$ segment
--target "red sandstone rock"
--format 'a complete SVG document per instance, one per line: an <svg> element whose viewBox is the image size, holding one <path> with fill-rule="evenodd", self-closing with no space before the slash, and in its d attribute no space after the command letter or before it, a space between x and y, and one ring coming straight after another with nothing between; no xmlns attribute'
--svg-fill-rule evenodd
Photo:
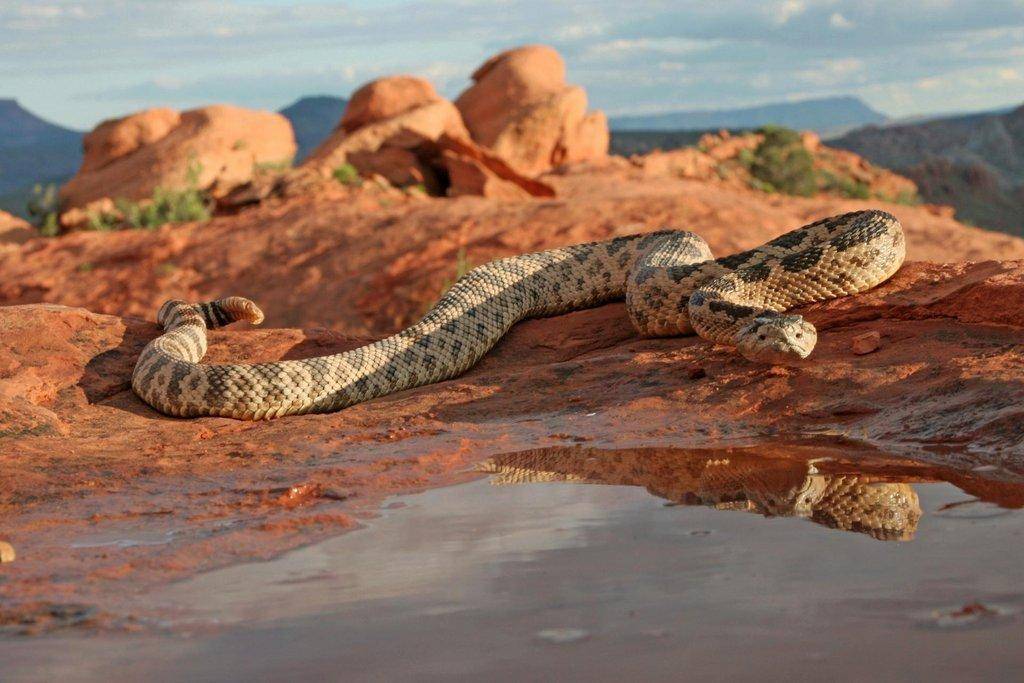
<svg viewBox="0 0 1024 683"><path fill-rule="evenodd" d="M631 157L630 162L646 176L668 175L710 181L719 181L737 188L751 186L753 177L743 156L754 152L763 139L762 134L752 133L733 135L723 131L702 135L697 146L667 151L656 151ZM813 166L819 177L820 192L842 196L852 188L865 191L871 197L907 203L917 197L917 188L913 181L885 169L873 165L854 153L828 147L822 144L815 134L807 132L801 135L803 145L812 155Z"/></svg>
<svg viewBox="0 0 1024 683"><path fill-rule="evenodd" d="M446 194L452 196L475 195L506 199L533 196L554 196L551 186L517 173L504 159L472 142L454 105L434 95L425 102L389 118L370 121L349 132L340 128L312 154L303 165L302 170L314 170L325 177L342 164L352 164L363 176L382 175L390 184L401 187L422 184L431 195ZM447 183L442 180L441 169L447 177ZM362 109L372 109L367 105L361 105Z"/></svg>
<svg viewBox="0 0 1024 683"><path fill-rule="evenodd" d="M437 143L443 151L443 162L450 176L450 186L448 192L450 196L476 195L495 198L554 197L556 192L549 184L522 176L495 154L465 139L444 135Z"/></svg>
<svg viewBox="0 0 1024 683"><path fill-rule="evenodd" d="M529 197L528 193L521 187L498 176L480 161L472 157L445 150L442 156L443 162L449 174L451 184L447 193L452 197L472 195L497 199L523 199Z"/></svg>
<svg viewBox="0 0 1024 683"><path fill-rule="evenodd" d="M379 122L442 99L436 92L432 84L423 79L411 76L391 76L372 81L362 86L352 94L339 125L346 132L350 133L368 124Z"/></svg>
<svg viewBox="0 0 1024 683"><path fill-rule="evenodd" d="M34 237L39 233L26 221L18 217L0 210L0 246L21 244Z"/></svg>
<svg viewBox="0 0 1024 683"><path fill-rule="evenodd" d="M180 124L181 115L178 111L167 108L155 108L142 111L122 118L104 121L83 139L83 160L80 173L98 170L144 146L152 144L164 137Z"/></svg>
<svg viewBox="0 0 1024 683"><path fill-rule="evenodd" d="M351 164L366 175L384 170L384 175L394 184L399 184L418 167L421 175L433 157L437 156L436 142L443 135L467 139L469 135L456 108L446 100L438 99L390 117L366 124L350 133L340 127L312 153L302 165L303 169L313 170L326 177L343 164ZM396 156L394 149L406 151L406 164L394 163Z"/></svg>
<svg viewBox="0 0 1024 683"><path fill-rule="evenodd" d="M874 206L893 212L905 226L910 259L943 261L1024 258L1024 240L963 225L920 207L827 197L802 198L763 193L715 179L707 181L642 176L639 171L614 165L582 169L542 178L559 193L555 199L491 202L472 197L423 201L380 193L368 186L356 192L329 179L290 198L268 202L235 215L217 217L208 223L169 226L153 231L81 232L0 250L0 304L50 302L151 318L162 301L171 298L206 300L234 292L254 297L268 312L268 324L283 326L326 326L356 334L380 334L412 322L454 275L459 247L465 247L470 262L478 264L494 258L669 226L697 231L719 256L756 246L792 228L823 217Z"/></svg>
<svg viewBox="0 0 1024 683"><path fill-rule="evenodd" d="M801 134L801 140L803 145L809 152L813 153L817 152L821 145L821 140L819 135L812 131L803 131Z"/></svg>
<svg viewBox="0 0 1024 683"><path fill-rule="evenodd" d="M14 547L10 544L0 540L0 563L6 563L13 562L16 558L16 553Z"/></svg>
<svg viewBox="0 0 1024 683"><path fill-rule="evenodd" d="M871 353L879 349L881 345L881 334L877 331L871 331L858 335L851 340L851 349L854 354L859 355L863 355Z"/></svg>
<svg viewBox="0 0 1024 683"><path fill-rule="evenodd" d="M507 51L491 57L472 76L474 83L455 101L474 140L494 151L518 171L526 175L536 175L562 164L603 158L607 153L608 133L606 120L601 113L587 114L587 97L583 89L565 84L565 65L559 54L550 47L534 45Z"/></svg>
<svg viewBox="0 0 1024 683"><path fill-rule="evenodd" d="M683 178L707 180L714 176L717 164L714 158L696 148L683 148L664 152L659 150L643 155L634 156L631 161L646 176L673 176Z"/></svg>
<svg viewBox="0 0 1024 683"><path fill-rule="evenodd" d="M157 415L130 392L129 375L140 350L158 331L154 323L50 305L0 307L0 507L5 538L19 550L18 570L0 582L0 600L8 611L35 600L116 603L118 595L230 561L263 557L351 527L390 493L459 481L471 465L499 453L579 442L609 447L711 447L766 444L779 435L833 435L859 439L863 448L962 468L964 480L973 481L970 467L997 465L1005 478L1024 475L1024 261L907 265L888 283L864 294L803 309L820 330L818 347L808 360L782 373L745 361L732 351L695 338L641 339L635 336L621 303L520 325L475 368L460 378L396 394L334 413L247 424L223 418L173 419ZM210 362L271 360L334 353L366 341L323 330L270 329L211 333ZM85 518L93 535L112 535L127 523L160 534L175 530L165 545L121 548L115 553L75 545ZM889 342L870 356L849 354L853 338L884 329ZM921 444L967 444L971 447L954 453ZM978 485L999 499L999 481Z"/></svg>
<svg viewBox="0 0 1024 683"><path fill-rule="evenodd" d="M80 208L103 198L141 200L151 197L157 188L181 188L186 187L190 165L198 169L198 186L220 197L250 180L259 164L289 161L297 151L293 133L287 119L276 113L249 110L227 105L215 105L180 113L164 109L149 110L120 119L104 122L85 138L85 159L79 172L61 188L59 193L62 209Z"/></svg>

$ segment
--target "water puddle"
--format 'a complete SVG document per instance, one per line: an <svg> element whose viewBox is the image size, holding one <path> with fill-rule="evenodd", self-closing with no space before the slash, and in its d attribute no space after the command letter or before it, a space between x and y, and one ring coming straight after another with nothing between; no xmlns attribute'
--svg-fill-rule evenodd
<svg viewBox="0 0 1024 683"><path fill-rule="evenodd" d="M770 680L782 677L896 680L927 677L936 680L1000 678L1024 664L1020 643L1024 634L1024 486L997 469L958 471L903 460L778 452L645 449L610 451L570 447L509 454L481 464L481 480L402 498L368 528L287 554L272 561L234 566L167 587L145 598L147 606L169 615L169 636L39 638L21 645L13 680L35 653L33 674L81 673L158 680L341 678L346 680L537 679L573 680L719 678Z"/></svg>

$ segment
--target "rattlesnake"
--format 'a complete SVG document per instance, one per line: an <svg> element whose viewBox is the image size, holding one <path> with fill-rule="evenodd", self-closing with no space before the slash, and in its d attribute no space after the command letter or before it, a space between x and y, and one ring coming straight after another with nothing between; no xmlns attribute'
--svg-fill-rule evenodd
<svg viewBox="0 0 1024 683"><path fill-rule="evenodd" d="M217 415L245 419L261 419L293 414L333 411L390 393L455 377L474 365L517 322L527 317L549 316L625 298L632 324L645 336L667 336L694 333L713 342L735 345L742 355L757 362L784 363L808 356L817 341L816 329L800 316L781 313L795 306L861 292L890 278L904 261L905 241L899 222L889 213L871 210L850 213L821 220L792 231L751 250L715 260L702 238L686 231L664 230L500 259L474 269L458 280L419 322L385 339L345 352L321 357L254 364L199 364L207 347L206 331L239 320L260 323L264 315L253 302L237 296L201 304L167 301L156 318L166 331L143 348L132 377L132 388L142 399L163 413L179 416Z"/></svg>
<svg viewBox="0 0 1024 683"><path fill-rule="evenodd" d="M679 505L701 505L719 509L751 512L770 517L800 517L833 529L863 533L879 540L912 540L922 513L916 492L899 473L819 472L806 461L734 452L717 456L706 453L655 449L608 451L575 447L561 447L507 454L482 462L475 469L490 474L493 485L553 482L637 486Z"/></svg>

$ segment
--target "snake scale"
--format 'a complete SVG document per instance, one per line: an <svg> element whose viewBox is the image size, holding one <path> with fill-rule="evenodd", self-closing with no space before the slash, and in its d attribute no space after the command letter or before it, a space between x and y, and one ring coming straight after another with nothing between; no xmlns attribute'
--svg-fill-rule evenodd
<svg viewBox="0 0 1024 683"><path fill-rule="evenodd" d="M457 281L419 322L385 339L335 355L255 364L200 364L207 347L206 331L241 320L259 324L264 316L254 302L238 296L200 304L169 300L160 309L156 320L166 330L143 349L132 376L132 388L144 401L165 414L181 416L215 415L243 419L264 419L287 415L333 411L390 393L455 377L474 365L516 322L530 317L551 316L624 298L633 325L644 336L670 336L696 333L709 341L736 346L741 355L756 362L786 363L809 356L817 340L816 329L800 316L783 313L794 306L860 293L883 282L897 272L905 256L905 239L899 222L887 212L868 210L831 217L793 230L754 249L716 259L702 238L687 231L664 230L499 259L473 269Z"/></svg>

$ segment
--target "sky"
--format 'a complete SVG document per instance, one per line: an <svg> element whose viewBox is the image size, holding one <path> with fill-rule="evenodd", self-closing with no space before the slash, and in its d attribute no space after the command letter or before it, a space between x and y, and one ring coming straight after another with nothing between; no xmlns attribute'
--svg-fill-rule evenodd
<svg viewBox="0 0 1024 683"><path fill-rule="evenodd" d="M349 0L344 2L263 0L0 0L0 97L13 97L45 119L84 130L102 120L152 106L194 107L219 101L276 110L310 93L346 96L362 83L385 74L410 73L431 79L441 93L453 97L468 85L470 72L492 53L521 44L544 43L556 47L566 59L570 81L586 87L592 105L613 115L740 106L832 95L854 94L885 114L897 117L1002 107L1024 102L1024 0L552 0Z"/></svg>

